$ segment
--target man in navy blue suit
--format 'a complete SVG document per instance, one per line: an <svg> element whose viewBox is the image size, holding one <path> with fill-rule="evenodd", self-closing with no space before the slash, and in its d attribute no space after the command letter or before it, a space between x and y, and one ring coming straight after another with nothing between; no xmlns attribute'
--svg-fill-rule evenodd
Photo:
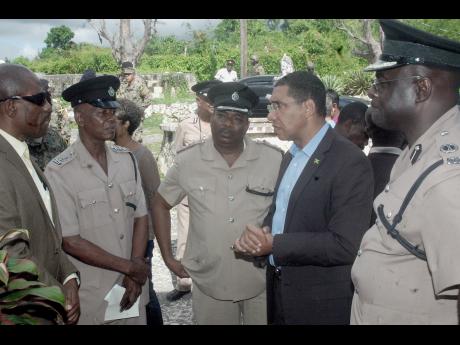
<svg viewBox="0 0 460 345"><path fill-rule="evenodd" d="M373 197L373 177L371 165L363 153L357 146L334 131L325 121L325 106L326 90L319 78L310 73L299 71L287 75L277 82L271 96L268 119L272 122L278 138L282 140L292 140L293 144L283 159L271 208L261 227L249 224L242 236L235 241L234 250L249 255L267 257L267 311L269 324L349 324L353 289L350 273L362 237L369 224Z"/></svg>

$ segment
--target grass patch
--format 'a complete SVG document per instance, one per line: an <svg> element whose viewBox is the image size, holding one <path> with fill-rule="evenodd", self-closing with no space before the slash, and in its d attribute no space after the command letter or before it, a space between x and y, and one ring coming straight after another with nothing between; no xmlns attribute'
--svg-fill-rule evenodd
<svg viewBox="0 0 460 345"><path fill-rule="evenodd" d="M162 122L163 118L162 114L152 114L150 117L145 119L144 122L144 135L163 134L163 132L160 127L160 125Z"/></svg>

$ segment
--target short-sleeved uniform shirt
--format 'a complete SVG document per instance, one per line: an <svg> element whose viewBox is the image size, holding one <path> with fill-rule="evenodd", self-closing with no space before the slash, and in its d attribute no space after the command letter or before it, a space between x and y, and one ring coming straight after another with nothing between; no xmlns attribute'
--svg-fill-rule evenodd
<svg viewBox="0 0 460 345"><path fill-rule="evenodd" d="M364 235L358 254L352 269L352 278L355 288L351 317L351 324L458 324L457 309L458 288L451 288L460 282L460 158L460 112L457 105L435 122L417 141L411 148L406 148L396 162L392 170L389 183L381 194L374 200L374 211L380 204L384 205L385 218L391 223L399 210L403 200L415 180L434 162L443 159L443 164L430 173L420 186L403 215L402 220L396 228L404 238L426 252L427 261L418 258L403 248L399 242L391 237L379 219ZM422 144L422 152L413 165L410 157L417 144Z"/></svg>
<svg viewBox="0 0 460 345"><path fill-rule="evenodd" d="M176 152L189 145L196 142L208 139L212 136L210 125L208 122L202 121L199 117L195 115L187 118L180 122L176 130L176 134L175 143Z"/></svg>
<svg viewBox="0 0 460 345"><path fill-rule="evenodd" d="M131 257L134 218L145 216L146 212L145 200L138 169L136 183L134 164L127 149L118 146L106 144L106 151L108 167L107 176L97 161L93 158L79 139L72 145L48 164L45 171L55 195L63 234L64 237L78 235L116 256L127 259ZM117 272L88 265L69 255L69 257L81 273L81 285L79 291L81 310L81 315L79 323L102 323L107 303L103 299L116 282L120 282L123 275Z"/></svg>
<svg viewBox="0 0 460 345"><path fill-rule="evenodd" d="M177 205L187 194L190 211L190 224L185 252L181 261L194 283L207 295L216 299L237 301L255 297L265 290L265 269L255 266L252 260L235 254L231 249L232 244L243 232L247 224L261 226L271 204L283 152L263 143L257 143L247 138L245 138L246 147L231 168L214 147L212 139L190 146L177 154L175 162L158 189L158 193L172 206Z"/></svg>

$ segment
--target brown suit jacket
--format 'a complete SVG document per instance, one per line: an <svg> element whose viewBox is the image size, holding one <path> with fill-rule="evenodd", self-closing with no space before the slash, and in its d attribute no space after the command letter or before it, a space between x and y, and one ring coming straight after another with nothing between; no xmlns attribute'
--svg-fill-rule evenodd
<svg viewBox="0 0 460 345"><path fill-rule="evenodd" d="M0 248L7 250L10 256L30 259L38 265L39 273L39 280L48 285L56 285L61 286L66 277L77 272L75 266L71 263L62 249L62 238L54 196L50 189L50 194L53 213L53 224L50 219L42 199L31 176L22 160L11 145L0 135L0 236L11 229L20 228L29 230L29 236L17 237L0 241ZM33 163L38 175L49 190L49 184L41 170Z"/></svg>

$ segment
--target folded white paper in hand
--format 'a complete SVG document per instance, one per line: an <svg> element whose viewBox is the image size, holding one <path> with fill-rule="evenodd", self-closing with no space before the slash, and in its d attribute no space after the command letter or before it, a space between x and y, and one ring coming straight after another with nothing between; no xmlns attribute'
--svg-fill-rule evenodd
<svg viewBox="0 0 460 345"><path fill-rule="evenodd" d="M107 294L104 299L109 303L106 310L105 315L104 321L108 321L113 320L126 318L137 317L139 316L139 296L136 301L131 308L120 312L120 303L126 289L116 283L111 290Z"/></svg>

